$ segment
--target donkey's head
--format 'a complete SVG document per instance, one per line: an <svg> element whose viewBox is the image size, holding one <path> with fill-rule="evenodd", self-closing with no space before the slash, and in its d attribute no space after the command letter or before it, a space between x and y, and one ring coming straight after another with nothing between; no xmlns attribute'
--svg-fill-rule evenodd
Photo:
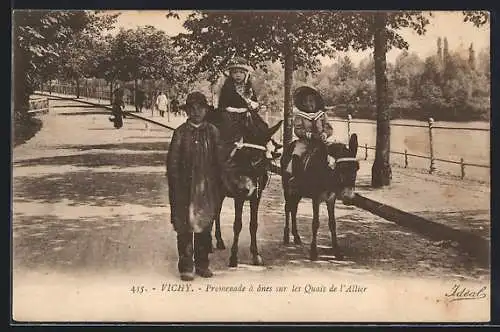
<svg viewBox="0 0 500 332"><path fill-rule="evenodd" d="M335 158L335 166L332 175L338 195L345 205L352 205L355 194L355 185L357 173L359 169L359 163L356 158L358 147L358 140L356 134L352 134L349 141L349 145L347 147L343 144L331 144L329 151L330 155Z"/></svg>

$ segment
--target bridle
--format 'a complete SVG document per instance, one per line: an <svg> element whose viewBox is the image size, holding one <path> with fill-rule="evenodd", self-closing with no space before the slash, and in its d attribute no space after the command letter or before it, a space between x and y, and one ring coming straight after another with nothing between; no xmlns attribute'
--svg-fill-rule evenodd
<svg viewBox="0 0 500 332"><path fill-rule="evenodd" d="M265 152L269 152L266 146L255 144L242 142L240 141L238 142L234 142L235 146L231 152L230 154L230 158L233 158L237 151L246 148L258 150ZM255 168L265 160L264 156L257 161L255 162L251 162L251 167ZM257 195L258 197L260 194L260 189L259 180L255 180ZM269 183L269 179L268 177L268 181Z"/></svg>
<svg viewBox="0 0 500 332"><path fill-rule="evenodd" d="M234 156L238 150L245 148L250 148L260 150L266 152L267 152L267 148L264 146L250 143L238 142L234 142L235 146L231 152L230 155L231 158L234 157Z"/></svg>
<svg viewBox="0 0 500 332"><path fill-rule="evenodd" d="M358 162L358 160L356 158L352 157L342 157L344 158L339 158L335 160L335 162L336 164L342 162Z"/></svg>

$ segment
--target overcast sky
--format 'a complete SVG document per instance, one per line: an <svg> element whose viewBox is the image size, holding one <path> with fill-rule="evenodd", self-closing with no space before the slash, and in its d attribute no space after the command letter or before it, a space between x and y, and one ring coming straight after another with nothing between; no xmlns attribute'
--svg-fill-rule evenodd
<svg viewBox="0 0 500 332"><path fill-rule="evenodd" d="M412 30L401 30L401 34L410 45L409 51L418 53L421 57L425 57L436 52L436 41L438 37L447 37L450 50L454 50L459 47L466 50L472 42L476 51L477 52L485 47L489 47L490 41L489 25L477 28L468 22L463 22L463 17L461 11L433 11L433 17L430 18L430 23L427 27L427 31L424 36L420 36ZM142 10L130 10L126 11L119 11L121 13L116 24L117 28L135 28L139 26L151 25L157 28L165 31L168 35L172 36L185 31L182 26L182 22L189 13L188 11L179 11L181 18L180 20L172 18L168 20L165 16L166 12L162 11ZM350 52L348 53L352 60L357 63L368 55L371 51L369 50L364 52ZM386 57L389 62L393 62L401 50L391 50ZM333 60L324 59L323 63L327 64Z"/></svg>

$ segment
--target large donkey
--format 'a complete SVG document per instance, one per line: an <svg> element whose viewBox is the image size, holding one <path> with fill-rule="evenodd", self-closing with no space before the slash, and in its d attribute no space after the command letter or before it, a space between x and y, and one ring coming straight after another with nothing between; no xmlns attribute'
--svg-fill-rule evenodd
<svg viewBox="0 0 500 332"><path fill-rule="evenodd" d="M354 191L357 172L359 168L359 163L356 159L358 147L357 134L352 134L350 139L348 147L340 143L333 143L327 147L326 151L314 147L309 155L305 156L305 168L298 180L298 184L292 186L289 181L290 175L286 172L282 172L282 182L285 199L285 211L284 244L289 244L289 222L291 216L292 224L292 232L295 244L301 244L301 240L297 230L297 222L296 218L298 205L302 198L311 198L313 207L312 234L310 253L310 259L315 261L318 257L317 246L317 233L319 226L319 207L321 202L326 202L328 208L329 224L331 235L332 247L337 258L343 258L338 246L336 232L336 223L334 211L336 199L340 198L345 205L351 205L354 197ZM291 157L289 152L293 150L293 144L283 156L281 160L282 171L284 170ZM336 159L334 170L325 162L326 157L325 152Z"/></svg>
<svg viewBox="0 0 500 332"><path fill-rule="evenodd" d="M220 203L219 210L215 222L216 249L225 249L225 245L221 235L220 222L220 214L223 202L226 197L234 198L235 216L233 227L234 235L229 264L230 268L238 266L238 245L239 237L242 227L242 212L245 201L250 201L250 228L251 242L250 249L252 256L252 264L257 265L262 265L263 261L258 250L256 237L258 226L258 210L262 193L268 182L272 158L269 152L273 150L271 142L272 137L280 127L283 121L279 121L276 125L270 127L265 135L245 135L241 141L235 143L230 148L230 161L234 168L236 176L232 187L239 189L230 192L226 189ZM220 120L215 116L209 116L207 120L220 128Z"/></svg>

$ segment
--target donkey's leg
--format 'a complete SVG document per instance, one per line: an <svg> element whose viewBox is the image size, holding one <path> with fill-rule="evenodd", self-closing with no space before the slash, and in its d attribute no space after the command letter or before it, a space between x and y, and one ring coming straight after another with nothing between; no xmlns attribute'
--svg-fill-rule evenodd
<svg viewBox="0 0 500 332"><path fill-rule="evenodd" d="M300 201L300 197L299 196L295 196L293 197L291 214L292 222L292 233L294 237L294 244L298 245L302 244L302 242L297 229L297 214L298 206Z"/></svg>
<svg viewBox="0 0 500 332"><path fill-rule="evenodd" d="M329 227L331 234L331 238L332 248L335 255L337 259L343 259L343 257L340 251L338 244L336 231L335 208L336 197L335 194L333 194L328 198L327 203L329 222Z"/></svg>
<svg viewBox="0 0 500 332"><path fill-rule="evenodd" d="M319 226L319 209L320 201L317 197L312 199L313 209L312 231L312 239L310 251L310 258L312 261L317 260L318 256L317 247L317 233Z"/></svg>
<svg viewBox="0 0 500 332"><path fill-rule="evenodd" d="M289 243L289 225L291 210L290 206L291 204L290 197L287 197L285 194L285 224L283 236L283 243L284 245L288 245Z"/></svg>
<svg viewBox="0 0 500 332"><path fill-rule="evenodd" d="M235 198L234 200L235 214L235 218L233 226L234 235L232 248L231 249L231 253L229 265L231 267L236 267L238 263L238 247L239 235L241 231L242 227L242 212L243 208L244 200Z"/></svg>
<svg viewBox="0 0 500 332"><path fill-rule="evenodd" d="M221 234L220 215L221 213L222 205L224 198L222 198L219 205L215 222L216 229L215 230L216 244L216 248L220 250L224 250L226 248L223 240Z"/></svg>
<svg viewBox="0 0 500 332"><path fill-rule="evenodd" d="M257 241L258 217L258 211L260 200L260 198L255 198L250 201L250 223L249 227L251 239L250 251L252 255L252 265L262 265L263 263L262 257L258 254Z"/></svg>

